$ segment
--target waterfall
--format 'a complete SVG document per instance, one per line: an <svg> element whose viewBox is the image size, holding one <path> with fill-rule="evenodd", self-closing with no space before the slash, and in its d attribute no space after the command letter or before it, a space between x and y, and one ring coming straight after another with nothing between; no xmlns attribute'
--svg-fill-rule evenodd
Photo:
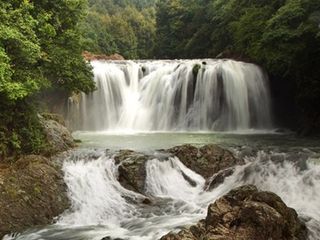
<svg viewBox="0 0 320 240"><path fill-rule="evenodd" d="M84 94L76 101L70 100L68 117L72 129L77 130L102 131L100 130L113 131L129 130L138 131L229 131L253 129L269 129L271 125L270 101L267 78L257 65L229 60L219 60L208 59L204 60L183 60L127 61L91 61L97 90L89 95Z"/></svg>

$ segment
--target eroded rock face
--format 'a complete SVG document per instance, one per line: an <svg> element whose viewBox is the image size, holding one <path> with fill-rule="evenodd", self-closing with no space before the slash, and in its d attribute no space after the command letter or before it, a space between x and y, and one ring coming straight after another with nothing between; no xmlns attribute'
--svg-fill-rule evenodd
<svg viewBox="0 0 320 240"><path fill-rule="evenodd" d="M176 234L170 233L161 238L161 240L200 240L204 239L217 240L268 240L272 239L279 240L303 240L307 239L307 230L304 224L298 218L296 211L286 206L279 196L271 192L259 191L255 186L247 185L235 189L219 199L209 206L207 216L205 220L201 220L198 224L187 229L183 230Z"/></svg>
<svg viewBox="0 0 320 240"><path fill-rule="evenodd" d="M177 146L170 149L167 151L178 157L183 164L194 171L202 176L207 179L222 170L239 165L243 164L245 162L241 159L235 158L231 152L218 146L213 144L209 144L199 148L191 145L187 145Z"/></svg>
<svg viewBox="0 0 320 240"><path fill-rule="evenodd" d="M21 231L32 226L51 223L52 219L62 213L70 205L66 193L66 187L64 183L62 173L47 159L40 156L31 155L20 158L13 164L4 164L0 166L0 240L6 233Z"/></svg>

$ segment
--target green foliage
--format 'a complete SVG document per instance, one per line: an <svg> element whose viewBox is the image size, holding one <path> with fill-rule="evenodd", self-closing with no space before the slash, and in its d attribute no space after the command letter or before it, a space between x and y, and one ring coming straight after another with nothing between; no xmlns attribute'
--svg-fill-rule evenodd
<svg viewBox="0 0 320 240"><path fill-rule="evenodd" d="M192 71L194 79L195 78L196 79L198 75L199 70L201 69L201 65L199 64L195 64L193 67Z"/></svg>
<svg viewBox="0 0 320 240"><path fill-rule="evenodd" d="M85 50L95 53L111 55L111 54L118 53L122 55L126 58L149 58L153 57L153 51L155 35L155 14L153 6L154 1L126 1L112 0L114 1L89 0L90 10L85 22L81 26L84 37Z"/></svg>
<svg viewBox="0 0 320 240"><path fill-rule="evenodd" d="M12 154L27 153L39 153L45 144L45 138L35 111L32 106L31 100L38 94L50 88L68 93L81 91L89 92L95 89L91 69L81 55L83 48L83 42L79 26L80 22L84 19L87 8L87 0L57 0L53 1L41 0L37 1L21 0L12 0L8 1L0 1L0 120L0 157Z"/></svg>
<svg viewBox="0 0 320 240"><path fill-rule="evenodd" d="M103 53L109 55L119 51L116 43L114 38L107 28L110 24L111 20L109 16L100 14L97 12L90 11L87 16L86 20L81 25L83 37L84 35L83 44L84 48L89 51L95 53Z"/></svg>
<svg viewBox="0 0 320 240"><path fill-rule="evenodd" d="M46 84L42 76L41 72L37 66L37 62L40 58L41 49L38 43L38 39L34 30L38 22L32 17L31 12L33 10L33 6L26 1L14 4L1 1L0 4L0 57L1 61L0 66L0 94L8 99L8 101L13 101L24 98L38 90Z"/></svg>
<svg viewBox="0 0 320 240"><path fill-rule="evenodd" d="M53 87L65 89L69 92L76 91L83 91L87 93L93 90L95 86L92 80L92 75L90 67L84 60L81 55L83 49L82 42L82 38L80 30L79 23L84 20L87 7L87 0L63 0L47 1L43 0L34 2L34 8L33 15L42 22L37 31L38 36L41 36L39 43L41 47L43 56L40 63L44 74L50 81Z"/></svg>
<svg viewBox="0 0 320 240"><path fill-rule="evenodd" d="M180 58L190 57L188 48L189 42L195 36L194 34L202 27L200 23L199 19L202 19L202 15L203 7L202 8L203 1L193 0L188 1L180 0L162 0L157 3L156 13L157 29L157 33L156 54L161 58L171 58L182 57Z"/></svg>
<svg viewBox="0 0 320 240"><path fill-rule="evenodd" d="M0 120L1 118L0 127L0 158L10 155L29 154L37 154L44 151L46 147L46 137L40 124L37 115L35 108L31 106L29 102L24 100L16 102L17 103L7 104L0 98L2 103L0 107Z"/></svg>

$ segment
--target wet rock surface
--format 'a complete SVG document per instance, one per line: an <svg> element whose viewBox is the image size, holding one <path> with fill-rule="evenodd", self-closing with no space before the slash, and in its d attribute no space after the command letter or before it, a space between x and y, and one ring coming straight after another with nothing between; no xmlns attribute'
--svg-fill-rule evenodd
<svg viewBox="0 0 320 240"><path fill-rule="evenodd" d="M169 233L161 238L161 240L198 240L202 239L219 240L267 240L271 239L284 240L303 240L307 239L307 230L304 224L298 218L296 211L286 206L279 196L271 192L259 191L254 185L246 185L232 190L227 194L219 199L209 206L206 219L199 221L197 225L192 226L183 230L178 233Z"/></svg>
<svg viewBox="0 0 320 240"><path fill-rule="evenodd" d="M63 176L58 167L53 164L53 162L44 157L33 155L22 157L12 164L4 164L0 165L0 238L4 235L11 232L18 232L32 226L51 223L53 218L60 214L69 207L69 201L67 197L65 184L63 180Z"/></svg>
<svg viewBox="0 0 320 240"><path fill-rule="evenodd" d="M119 165L118 170L119 175L118 180L122 186L130 190L140 193L144 193L144 189L146 176L145 162L150 158L147 155L133 151L129 150L120 150L114 157L116 165Z"/></svg>
<svg viewBox="0 0 320 240"><path fill-rule="evenodd" d="M183 164L197 173L201 175L206 179L210 178L215 174L222 170L224 170L235 166L244 164L244 161L242 159L234 157L234 155L229 151L218 146L213 144L205 145L199 148L188 144L186 145L177 146L167 150L170 153L178 157Z"/></svg>

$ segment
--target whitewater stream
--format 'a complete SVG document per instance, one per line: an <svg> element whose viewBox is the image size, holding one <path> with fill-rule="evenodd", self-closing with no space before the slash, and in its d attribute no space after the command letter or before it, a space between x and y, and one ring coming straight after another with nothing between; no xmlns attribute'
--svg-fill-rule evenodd
<svg viewBox="0 0 320 240"><path fill-rule="evenodd" d="M228 60L208 60L201 60L92 62L94 77L98 90L89 95L81 94L70 98L67 117L69 127L75 130L74 137L82 140L80 147L57 158L63 162L64 179L67 186L71 207L55 220L52 225L33 228L21 233L5 236L4 240L12 239L21 240L108 240L156 240L170 231L177 231L183 227L193 224L205 217L208 205L235 187L246 184L254 184L260 189L274 192L279 195L288 206L294 208L308 227L310 240L320 240L320 147L318 139L305 139L297 138L291 133L280 134L273 130L272 118L267 77L260 68L254 65ZM228 149L246 161L245 165L237 167L233 174L225 179L223 183L210 191L206 190L204 178L181 164L178 158L161 154L157 149L164 149L183 144L203 145L210 143L214 143ZM130 149L148 154L151 158L146 163L146 173L145 190L147 197L151 199L151 204L143 204L144 196L126 189L117 181L118 169L113 156L120 149Z"/></svg>

